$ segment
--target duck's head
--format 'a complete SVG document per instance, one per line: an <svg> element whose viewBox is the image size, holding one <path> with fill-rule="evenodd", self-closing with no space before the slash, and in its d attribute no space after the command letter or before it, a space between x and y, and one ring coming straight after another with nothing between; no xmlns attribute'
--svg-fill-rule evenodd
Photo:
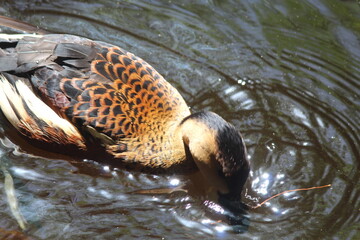
<svg viewBox="0 0 360 240"><path fill-rule="evenodd" d="M213 112L199 112L191 115L184 119L181 124L182 139L185 146L187 157L192 159L196 164L203 178L208 185L212 193L216 195L218 201L225 199L231 201L235 201L240 200L240 195L244 185L248 177L250 169L246 154L246 148L243 140L240 134L235 127Z"/></svg>

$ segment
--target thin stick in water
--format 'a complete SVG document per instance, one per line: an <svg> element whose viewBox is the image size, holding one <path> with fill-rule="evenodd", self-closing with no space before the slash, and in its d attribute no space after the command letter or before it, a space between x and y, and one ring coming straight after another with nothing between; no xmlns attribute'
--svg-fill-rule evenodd
<svg viewBox="0 0 360 240"><path fill-rule="evenodd" d="M301 191L305 191L314 189L318 189L322 188L329 187L332 185L330 184L327 185L319 186L307 188L303 188L290 190L285 191L277 194L265 200L261 203L256 206L252 207L254 209L261 207L261 206L270 200L274 198L289 192Z"/></svg>

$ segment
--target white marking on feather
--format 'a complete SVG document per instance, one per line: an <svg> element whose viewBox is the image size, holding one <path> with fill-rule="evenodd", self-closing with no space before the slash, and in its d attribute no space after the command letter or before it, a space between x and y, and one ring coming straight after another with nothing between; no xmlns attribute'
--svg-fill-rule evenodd
<svg viewBox="0 0 360 240"><path fill-rule="evenodd" d="M24 116L24 112L26 114L23 104L20 97L16 92L16 91L13 86L9 83L3 74L0 74L0 107L6 117L12 125L17 129L20 122L20 121L13 108L12 105L16 106L17 111L20 115ZM9 101L10 98L12 102L11 106Z"/></svg>
<svg viewBox="0 0 360 240"><path fill-rule="evenodd" d="M16 80L15 86L8 82L7 78L2 74L0 74L0 107L6 117L13 126L18 129L20 124L26 125L29 130L33 128L27 124L26 119L31 118L24 105L25 104L34 115L41 120L47 123L51 127L60 130L64 131L69 137L82 139L81 135L75 127L67 120L62 118L57 114L53 110L37 97L31 89L21 80Z"/></svg>
<svg viewBox="0 0 360 240"><path fill-rule="evenodd" d="M55 128L59 128L68 134L76 135L81 138L80 134L74 126L67 120L62 118L34 94L33 92L23 81L19 80L15 84L18 91L24 101L28 107L33 113L37 117L45 122L50 126Z"/></svg>
<svg viewBox="0 0 360 240"><path fill-rule="evenodd" d="M43 35L35 34L0 34L0 39L4 39L8 41L13 40L17 40L21 39L25 37L36 37L40 38L44 36Z"/></svg>

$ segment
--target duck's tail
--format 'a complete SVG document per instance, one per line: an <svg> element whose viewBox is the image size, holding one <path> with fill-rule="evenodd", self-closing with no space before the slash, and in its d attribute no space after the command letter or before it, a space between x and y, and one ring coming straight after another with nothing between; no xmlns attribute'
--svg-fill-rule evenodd
<svg viewBox="0 0 360 240"><path fill-rule="evenodd" d="M74 146L81 149L85 149L86 148L84 139L76 127L67 120L61 117L52 109L47 105L34 93L30 84L26 79L6 73L0 73L0 108L8 120L18 131L32 139L41 143L58 144L65 146Z"/></svg>
<svg viewBox="0 0 360 240"><path fill-rule="evenodd" d="M41 29L38 27L21 21L3 16L0 16L0 30L2 26L3 27L7 27L7 28L15 30L22 33L46 34L50 33L45 30Z"/></svg>

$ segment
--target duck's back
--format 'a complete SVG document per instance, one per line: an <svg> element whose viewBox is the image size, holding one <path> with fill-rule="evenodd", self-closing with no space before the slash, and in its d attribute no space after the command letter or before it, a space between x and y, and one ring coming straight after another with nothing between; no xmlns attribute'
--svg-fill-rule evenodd
<svg viewBox="0 0 360 240"><path fill-rule="evenodd" d="M56 143L64 145L71 144L86 149L87 143L84 133L94 139L98 139L108 152L116 158L124 159L129 162L142 162L143 166L149 164L160 168L168 165L163 160L166 155L183 154L177 152L179 142L173 139L175 130L180 121L190 113L186 104L177 90L173 87L153 68L142 59L118 47L105 43L93 41L75 36L51 34L38 36L0 35L0 83L3 87L0 91L1 108L12 124L24 134L39 141ZM30 94L31 89L42 99L43 103ZM70 129L73 124L75 129Z"/></svg>

